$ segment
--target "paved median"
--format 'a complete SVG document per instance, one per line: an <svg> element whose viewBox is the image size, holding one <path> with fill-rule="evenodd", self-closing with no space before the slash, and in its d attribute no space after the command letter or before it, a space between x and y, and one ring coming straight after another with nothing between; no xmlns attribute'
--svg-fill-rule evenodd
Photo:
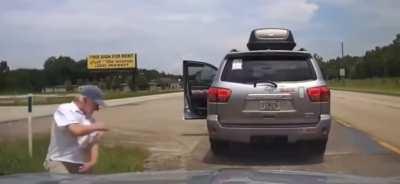
<svg viewBox="0 0 400 184"><path fill-rule="evenodd" d="M153 95L137 97L124 98L118 99L106 100L106 104L110 107L133 104L151 100L159 99L169 97L173 97L181 95L181 91L176 93L172 93ZM27 107L23 106L1 106L0 109L0 123L2 122L6 122L18 120L26 118L28 116ZM56 104L52 105L34 105L32 115L34 117L39 117L50 116L55 110L59 104Z"/></svg>

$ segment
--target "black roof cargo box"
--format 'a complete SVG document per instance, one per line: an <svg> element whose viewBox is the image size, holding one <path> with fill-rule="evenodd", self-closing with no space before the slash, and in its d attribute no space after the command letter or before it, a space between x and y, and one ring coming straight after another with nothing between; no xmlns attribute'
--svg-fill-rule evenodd
<svg viewBox="0 0 400 184"><path fill-rule="evenodd" d="M264 28L260 29L256 29L252 31L248 42L247 46L250 51L257 50L293 50L296 45L296 44L294 40L292 32L290 30L281 28Z"/></svg>

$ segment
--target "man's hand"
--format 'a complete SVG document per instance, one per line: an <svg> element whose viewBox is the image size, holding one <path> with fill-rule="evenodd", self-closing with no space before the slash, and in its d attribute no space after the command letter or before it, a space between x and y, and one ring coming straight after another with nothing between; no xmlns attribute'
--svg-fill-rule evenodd
<svg viewBox="0 0 400 184"><path fill-rule="evenodd" d="M94 139L95 142L100 142L101 138L103 137L104 133L103 131L98 131L100 132L96 132L96 135Z"/></svg>
<svg viewBox="0 0 400 184"><path fill-rule="evenodd" d="M97 142L101 141L100 140L103 136L105 131L97 131L96 134L95 138L94 136L94 141ZM105 127L103 122L98 122L97 120L95 124L94 122L94 124L100 127Z"/></svg>
<svg viewBox="0 0 400 184"><path fill-rule="evenodd" d="M79 169L79 172L82 173L89 173L94 166L97 162L98 158L99 145L96 143L92 145L91 146L89 152L89 158L88 162L84 163Z"/></svg>
<svg viewBox="0 0 400 184"><path fill-rule="evenodd" d="M90 172L93 167L95 164L94 164L90 162L88 162L84 163L81 167L80 165L79 172L80 173L86 173Z"/></svg>
<svg viewBox="0 0 400 184"><path fill-rule="evenodd" d="M92 125L96 127L94 128L97 128L97 131L107 131L110 129L106 128L106 127L104 122L101 122L97 121Z"/></svg>

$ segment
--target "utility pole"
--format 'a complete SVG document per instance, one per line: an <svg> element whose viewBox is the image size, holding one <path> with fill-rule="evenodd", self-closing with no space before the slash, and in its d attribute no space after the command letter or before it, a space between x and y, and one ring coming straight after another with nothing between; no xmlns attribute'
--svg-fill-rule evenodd
<svg viewBox="0 0 400 184"><path fill-rule="evenodd" d="M341 41L341 54L343 60L344 54L344 43L345 42Z"/></svg>
<svg viewBox="0 0 400 184"><path fill-rule="evenodd" d="M339 80L342 80L340 79L345 78L345 71L346 73L344 66L341 66L340 62L341 63L343 63L344 55L344 45L343 41L340 42L341 50L341 62L340 60L339 67Z"/></svg>
<svg viewBox="0 0 400 184"><path fill-rule="evenodd" d="M32 132L32 108L33 100L33 96L32 94L28 94L28 126L28 152L30 157L32 158L33 154L33 148L32 141L33 143Z"/></svg>

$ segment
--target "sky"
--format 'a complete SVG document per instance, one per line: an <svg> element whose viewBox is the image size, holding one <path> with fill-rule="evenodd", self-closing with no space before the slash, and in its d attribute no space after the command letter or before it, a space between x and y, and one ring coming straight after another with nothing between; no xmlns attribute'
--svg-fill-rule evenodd
<svg viewBox="0 0 400 184"><path fill-rule="evenodd" d="M182 60L196 60L218 65L226 53L233 48L243 51L247 50L246 46L251 30L256 28L273 27L284 27L293 31L298 48L302 47L313 53L317 53L325 59L335 58L340 55L340 41L344 42L345 54L354 55L362 55L368 50L391 43L396 34L400 33L400 0L255 0L69 0L2 0L0 4L0 60L6 60L11 69L24 68L43 68L44 61L51 56L69 56L77 60L84 59L90 54L126 53L133 52L138 54L138 67L180 74L182 69Z"/></svg>

